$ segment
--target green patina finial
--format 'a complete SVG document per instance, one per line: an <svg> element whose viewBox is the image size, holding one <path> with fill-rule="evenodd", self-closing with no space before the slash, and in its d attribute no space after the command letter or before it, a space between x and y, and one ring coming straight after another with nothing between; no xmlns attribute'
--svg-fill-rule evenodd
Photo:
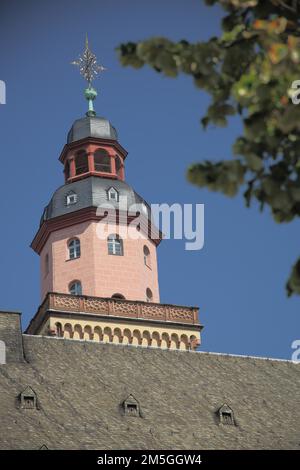
<svg viewBox="0 0 300 470"><path fill-rule="evenodd" d="M92 87L89 87L85 89L84 93L86 98L88 102L88 113L87 111L86 115L91 117L93 116L96 116L96 113L94 109L93 101L96 99L97 95L97 91Z"/></svg>
<svg viewBox="0 0 300 470"><path fill-rule="evenodd" d="M93 103L97 96L97 92L92 86L92 82L97 75L105 70L107 70L101 65L97 64L97 59L96 57L89 48L88 37L86 34L85 49L83 53L77 60L72 62L73 65L79 66L80 74L85 78L88 83L88 87L84 90L85 97L88 102L88 112L85 114L90 117L96 116Z"/></svg>

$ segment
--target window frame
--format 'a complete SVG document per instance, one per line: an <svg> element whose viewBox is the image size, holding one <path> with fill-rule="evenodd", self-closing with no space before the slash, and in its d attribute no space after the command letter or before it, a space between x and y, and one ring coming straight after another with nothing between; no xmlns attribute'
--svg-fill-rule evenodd
<svg viewBox="0 0 300 470"><path fill-rule="evenodd" d="M66 195L66 205L68 206L75 205L78 201L78 196L76 192L75 192L72 191L67 194ZM74 198L74 200L71 200L71 198Z"/></svg>
<svg viewBox="0 0 300 470"><path fill-rule="evenodd" d="M71 295L77 296L81 296L82 294L82 285L81 281L77 280L75 280L70 282L68 288L70 296ZM75 293L71 292L73 286L75 286Z"/></svg>
<svg viewBox="0 0 300 470"><path fill-rule="evenodd" d="M128 417L140 417L140 403L135 398L133 395L130 395L124 400L123 405L124 415Z"/></svg>
<svg viewBox="0 0 300 470"><path fill-rule="evenodd" d="M63 337L63 329L62 324L61 322L57 322L55 323L56 331L56 336L59 337Z"/></svg>
<svg viewBox="0 0 300 470"><path fill-rule="evenodd" d="M86 151L87 150L82 149L80 150L78 150L75 155L75 175L78 176L85 174L89 172L89 166L88 155ZM83 161L79 163L81 163L81 165L78 164L78 158L82 158Z"/></svg>
<svg viewBox="0 0 300 470"><path fill-rule="evenodd" d="M73 238L69 240L67 245L68 247L68 261L77 259L81 257L81 243L79 239L80 238ZM74 246L70 246L73 244L74 244Z"/></svg>
<svg viewBox="0 0 300 470"><path fill-rule="evenodd" d="M233 410L230 406L225 403L226 404L223 404L219 410L219 415L220 423L227 426L228 425L234 426L236 424Z"/></svg>
<svg viewBox="0 0 300 470"><path fill-rule="evenodd" d="M106 149L102 148L97 148L99 149L96 149L93 155L94 164L94 168L95 172L97 172L107 174L112 174L112 158L108 151ZM102 163L96 162L96 159L97 153L100 157L108 159L108 163Z"/></svg>
<svg viewBox="0 0 300 470"><path fill-rule="evenodd" d="M108 254L114 256L124 256L123 239L116 234L112 234L107 237L107 240ZM119 249L116 248L119 247Z"/></svg>
<svg viewBox="0 0 300 470"><path fill-rule="evenodd" d="M151 254L150 250L146 244L145 246L144 244L143 249L144 265L151 269Z"/></svg>
<svg viewBox="0 0 300 470"><path fill-rule="evenodd" d="M111 298L111 299L118 300L126 300L125 296L124 295L119 293L116 293L112 295Z"/></svg>
<svg viewBox="0 0 300 470"><path fill-rule="evenodd" d="M153 301L153 294L152 290L148 287L146 289L146 300L148 303L152 303Z"/></svg>
<svg viewBox="0 0 300 470"><path fill-rule="evenodd" d="M119 202L119 193L114 187L110 187L107 192L108 200L114 201L115 202ZM117 197L112 198L111 195L112 194L113 194Z"/></svg>

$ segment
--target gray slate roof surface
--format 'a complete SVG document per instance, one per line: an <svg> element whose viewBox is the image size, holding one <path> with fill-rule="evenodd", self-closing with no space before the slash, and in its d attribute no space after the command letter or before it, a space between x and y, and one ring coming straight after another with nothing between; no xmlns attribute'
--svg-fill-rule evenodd
<svg viewBox="0 0 300 470"><path fill-rule="evenodd" d="M18 355L10 356L9 364L0 366L0 414L1 426L0 449L37 449L44 445L51 449L212 449L216 448L235 449L267 448L300 449L300 366L291 362L205 353L172 351L129 346L121 346L74 340L23 335L25 362ZM20 409L18 396L29 385L37 395L38 410ZM141 417L124 416L122 403L130 394L140 403ZM236 426L219 424L217 411L225 403L233 409Z"/></svg>
<svg viewBox="0 0 300 470"><path fill-rule="evenodd" d="M74 122L68 134L67 140L68 144L88 137L99 138L114 140L118 141L118 137L116 129L111 124L108 120L103 117L94 117L86 117L78 119Z"/></svg>
<svg viewBox="0 0 300 470"><path fill-rule="evenodd" d="M150 209L148 205L128 184L123 181L107 178L89 177L78 181L61 186L55 191L48 205L45 210L41 220L41 224L46 220L59 216L74 212L89 207L97 207L101 205L108 205L113 206L117 209L126 211L134 205L139 205L144 203L148 209L148 215L150 218ZM113 186L119 193L119 202L108 201L107 192ZM67 206L66 199L67 195L72 192L76 192L78 199L78 203Z"/></svg>

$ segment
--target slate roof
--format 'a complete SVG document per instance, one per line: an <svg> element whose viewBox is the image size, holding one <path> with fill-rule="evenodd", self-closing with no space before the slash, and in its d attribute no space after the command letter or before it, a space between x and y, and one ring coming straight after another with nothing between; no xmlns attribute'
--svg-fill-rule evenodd
<svg viewBox="0 0 300 470"><path fill-rule="evenodd" d="M45 209L41 220L41 224L46 220L80 210L85 208L103 206L109 204L110 208L113 204L114 208L126 211L134 205L139 205L144 204L147 209L147 215L150 219L150 208L146 201L133 190L126 182L114 179L94 177L93 176L60 186L54 193L49 204ZM113 186L119 193L119 202L108 201L107 192ZM78 203L67 206L66 196L72 192L77 193Z"/></svg>
<svg viewBox="0 0 300 470"><path fill-rule="evenodd" d="M0 449L37 449L45 445L50 449L258 449L300 449L300 365L291 362L199 352L174 351L46 337L23 335L24 357L11 348L7 365L0 365L0 420L2 428L0 439ZM20 408L19 394L29 386L36 393L38 410ZM122 403L130 394L139 402L140 417L125 416ZM224 403L234 411L235 426L220 424L218 411ZM11 317L6 326L6 340L12 344L17 328L16 320Z"/></svg>
<svg viewBox="0 0 300 470"><path fill-rule="evenodd" d="M103 117L85 117L76 120L73 124L68 134L67 140L68 144L88 137L101 138L113 140L118 140L118 136L116 130L108 120Z"/></svg>

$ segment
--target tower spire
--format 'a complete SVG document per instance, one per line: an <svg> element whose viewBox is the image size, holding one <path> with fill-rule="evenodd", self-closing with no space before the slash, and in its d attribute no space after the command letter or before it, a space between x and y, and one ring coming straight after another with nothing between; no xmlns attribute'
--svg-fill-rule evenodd
<svg viewBox="0 0 300 470"><path fill-rule="evenodd" d="M97 63L97 58L95 54L91 50L89 46L88 35L86 34L85 44L85 48L84 52L80 55L78 59L70 63L79 67L80 73L88 83L88 87L85 89L84 94L88 102L88 110L86 114L88 116L96 116L93 103L97 96L97 92L95 88L92 87L92 83L98 74L106 70L105 67Z"/></svg>

